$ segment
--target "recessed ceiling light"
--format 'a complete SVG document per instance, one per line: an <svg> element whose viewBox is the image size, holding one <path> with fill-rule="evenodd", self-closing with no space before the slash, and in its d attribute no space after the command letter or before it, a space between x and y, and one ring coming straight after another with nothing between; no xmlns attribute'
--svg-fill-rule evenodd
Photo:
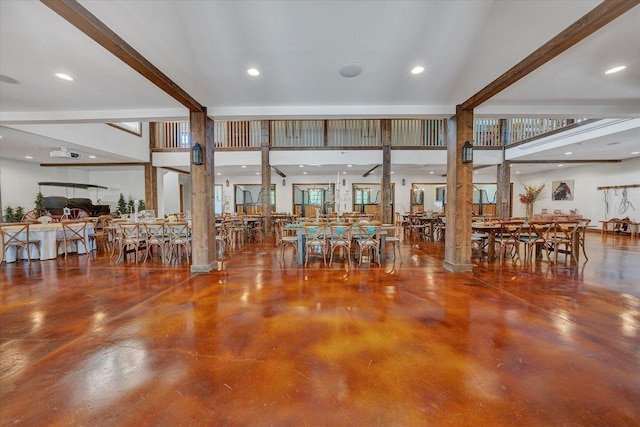
<svg viewBox="0 0 640 427"><path fill-rule="evenodd" d="M305 166L303 165L299 165L300 168L303 168Z"/></svg>
<svg viewBox="0 0 640 427"><path fill-rule="evenodd" d="M474 174L478 174L478 171L475 171Z"/></svg>
<svg viewBox="0 0 640 427"><path fill-rule="evenodd" d="M348 165L346 166L350 168L353 166L350 164Z"/></svg>
<svg viewBox="0 0 640 427"><path fill-rule="evenodd" d="M517 171L514 173L519 174L520 174L520 171Z"/></svg>
<svg viewBox="0 0 640 427"><path fill-rule="evenodd" d="M95 159L97 157L94 155L89 155L88 157L91 159Z"/></svg>
<svg viewBox="0 0 640 427"><path fill-rule="evenodd" d="M308 173L306 171L302 173L305 175Z"/></svg>
<svg viewBox="0 0 640 427"><path fill-rule="evenodd" d="M348 173L345 171L342 172L344 176L346 174Z"/></svg>
<svg viewBox="0 0 640 427"><path fill-rule="evenodd" d="M62 73L56 73L55 76L63 80L69 81L73 81L74 79L70 76L66 74Z"/></svg>
<svg viewBox="0 0 640 427"><path fill-rule="evenodd" d="M565 155L569 155L573 154L573 153L569 151L564 153Z"/></svg>
<svg viewBox="0 0 640 427"><path fill-rule="evenodd" d="M219 172L216 173L217 176L221 176L221 173Z"/></svg>
<svg viewBox="0 0 640 427"><path fill-rule="evenodd" d="M424 72L424 67L420 66L416 66L411 70L411 74L418 75L416 74L420 74Z"/></svg>
<svg viewBox="0 0 640 427"><path fill-rule="evenodd" d="M33 159L33 157L31 156L25 156L25 159Z"/></svg>
<svg viewBox="0 0 640 427"><path fill-rule="evenodd" d="M430 171L429 174L434 174L434 171Z"/></svg>
<svg viewBox="0 0 640 427"><path fill-rule="evenodd" d="M256 77L260 75L260 71L254 68L251 68L247 70L247 74L251 76Z"/></svg>
<svg viewBox="0 0 640 427"><path fill-rule="evenodd" d="M259 175L260 175L260 172L257 172L254 174Z"/></svg>
<svg viewBox="0 0 640 427"><path fill-rule="evenodd" d="M390 174L394 174L396 172L392 171L391 170Z"/></svg>
<svg viewBox="0 0 640 427"><path fill-rule="evenodd" d="M243 168L244 168L248 167L245 165L240 166Z"/></svg>
<svg viewBox="0 0 640 427"><path fill-rule="evenodd" d="M622 65L620 66L616 66L607 70L604 74L607 75L613 74L621 71L627 68L626 66Z"/></svg>
<svg viewBox="0 0 640 427"><path fill-rule="evenodd" d="M563 167L563 164L558 164L558 167Z"/></svg>
<svg viewBox="0 0 640 427"><path fill-rule="evenodd" d="M631 155L635 155L640 154L640 152L636 151L630 153Z"/></svg>

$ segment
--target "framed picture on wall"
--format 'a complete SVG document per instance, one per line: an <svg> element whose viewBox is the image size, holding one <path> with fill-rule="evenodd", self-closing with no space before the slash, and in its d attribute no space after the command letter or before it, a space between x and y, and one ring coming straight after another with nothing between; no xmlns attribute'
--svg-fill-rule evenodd
<svg viewBox="0 0 640 427"><path fill-rule="evenodd" d="M552 181L552 191L551 196L553 201L570 201L574 199L574 180L563 180L559 181Z"/></svg>

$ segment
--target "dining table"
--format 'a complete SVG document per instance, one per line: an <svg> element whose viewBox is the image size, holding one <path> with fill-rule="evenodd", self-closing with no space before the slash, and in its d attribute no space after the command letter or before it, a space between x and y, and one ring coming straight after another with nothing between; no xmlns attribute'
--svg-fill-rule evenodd
<svg viewBox="0 0 640 427"><path fill-rule="evenodd" d="M30 224L29 229L29 238L30 240L39 242L39 260L45 260L56 259L58 251L57 239L63 239L63 229L61 223L50 223L48 224ZM95 240L89 239L89 235L93 234L94 230L93 223L88 222L85 232L85 242L87 242L87 247L90 251L95 249ZM15 262L17 258L15 247L8 247L5 256L5 261L8 263ZM76 247L76 243L69 243L74 246L71 250L77 250L78 254L83 254L87 252L85 247L81 244ZM34 247L30 245L29 250L29 258L34 259L38 259L38 252ZM26 260L27 254L23 250L19 257ZM12 226L3 227L10 230ZM20 238L25 238L22 232Z"/></svg>
<svg viewBox="0 0 640 427"><path fill-rule="evenodd" d="M298 238L297 247L297 264L301 265L304 263L304 259L306 247L305 242L306 238L305 225L304 223L291 223L286 225L282 228L287 231L295 231ZM395 226L392 224L382 224L379 230L380 254L380 263L385 262L386 258L386 236L388 230ZM353 237L359 236L360 232L359 228L356 223L353 223L352 232ZM323 224L329 231L330 227L330 223Z"/></svg>

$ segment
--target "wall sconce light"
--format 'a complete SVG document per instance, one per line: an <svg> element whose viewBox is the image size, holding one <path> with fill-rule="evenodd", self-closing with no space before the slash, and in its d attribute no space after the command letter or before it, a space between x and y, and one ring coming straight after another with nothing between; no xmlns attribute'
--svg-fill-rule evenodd
<svg viewBox="0 0 640 427"><path fill-rule="evenodd" d="M228 186L229 188L230 183L228 179L227 179L225 183L227 188Z"/></svg>
<svg viewBox="0 0 640 427"><path fill-rule="evenodd" d="M284 178L282 181L282 186L286 186L286 181Z"/></svg>
<svg viewBox="0 0 640 427"><path fill-rule="evenodd" d="M346 179L343 178L342 183L343 186L346 186Z"/></svg>
<svg viewBox="0 0 640 427"><path fill-rule="evenodd" d="M192 146L191 153L191 160L193 165L202 165L203 163L203 153L201 145L197 143Z"/></svg>
<svg viewBox="0 0 640 427"><path fill-rule="evenodd" d="M472 163L473 161L473 148L472 144L468 141L465 141L465 142L462 148L462 163L466 164L468 163Z"/></svg>
<svg viewBox="0 0 640 427"><path fill-rule="evenodd" d="M405 186L406 185L406 181L403 177L402 182L402 186Z"/></svg>

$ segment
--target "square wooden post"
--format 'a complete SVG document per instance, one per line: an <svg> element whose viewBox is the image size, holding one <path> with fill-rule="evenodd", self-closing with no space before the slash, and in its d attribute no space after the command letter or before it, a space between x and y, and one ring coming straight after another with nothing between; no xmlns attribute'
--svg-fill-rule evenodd
<svg viewBox="0 0 640 427"><path fill-rule="evenodd" d="M192 226L192 259L191 272L209 272L215 269L216 265L214 199L214 144L213 121L207 117L206 109L202 112L190 112L191 146L197 143L201 145L203 153L203 165L191 165L191 204Z"/></svg>
<svg viewBox="0 0 640 427"><path fill-rule="evenodd" d="M262 208L262 214L264 219L263 228L265 235L270 235L271 221L271 205L270 200L271 178L270 153L270 131L269 126L270 122L267 120L261 120L261 138L260 142L261 146L261 160L262 182L262 198L261 202Z"/></svg>
<svg viewBox="0 0 640 427"><path fill-rule="evenodd" d="M471 261L471 231L473 180L473 163L462 163L462 147L466 141L473 142L473 111L464 109L457 105L456 116L448 120L447 145L447 194L446 217L445 252L444 268L453 272L471 272L473 268Z"/></svg>
<svg viewBox="0 0 640 427"><path fill-rule="evenodd" d="M381 196L381 221L386 224L393 223L392 211L390 202L391 198L391 119L381 119L382 137L383 158L382 169Z"/></svg>

